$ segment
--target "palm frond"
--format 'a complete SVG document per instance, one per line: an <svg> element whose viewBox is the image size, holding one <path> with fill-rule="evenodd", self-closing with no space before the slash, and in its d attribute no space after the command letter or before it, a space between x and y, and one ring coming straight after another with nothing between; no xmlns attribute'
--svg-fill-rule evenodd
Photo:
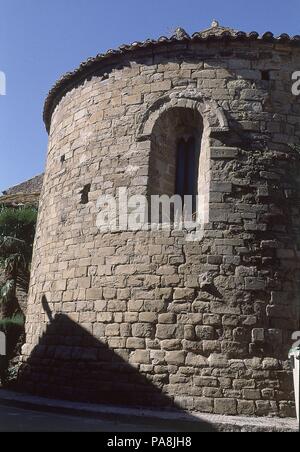
<svg viewBox="0 0 300 452"><path fill-rule="evenodd" d="M3 256L13 253L19 252L25 252L26 248L26 242L15 237L7 236L6 236L1 239L0 240L0 254Z"/></svg>
<svg viewBox="0 0 300 452"><path fill-rule="evenodd" d="M1 287L0 294L0 301L2 301L4 303L8 303L14 295L15 291L15 281L13 280L9 280Z"/></svg>
<svg viewBox="0 0 300 452"><path fill-rule="evenodd" d="M5 273L5 282L0 291L1 316L10 317L15 313L20 312L21 308L16 297L16 291L18 286L28 290L30 268L37 215L37 209L32 207L13 208L3 207L0 206L0 267L4 269Z"/></svg>

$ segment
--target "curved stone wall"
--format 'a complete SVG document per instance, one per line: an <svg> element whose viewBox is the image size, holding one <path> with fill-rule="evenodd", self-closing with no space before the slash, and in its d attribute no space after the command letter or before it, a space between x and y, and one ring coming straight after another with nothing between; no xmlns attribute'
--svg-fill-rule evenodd
<svg viewBox="0 0 300 452"><path fill-rule="evenodd" d="M293 415L292 379L287 359L292 333L299 328L298 296L299 292L299 156L292 145L299 143L300 102L291 92L291 74L300 67L299 50L285 43L225 42L177 43L122 56L117 63L103 65L86 79L74 84L58 103L52 115L47 166L40 206L27 317L27 340L23 350L23 364L19 379L26 388L39 393L83 400L178 406L188 409L225 414L265 415L271 414ZM168 136L168 130L159 131L166 112L179 118L201 117L202 142L199 170L201 175L200 188L204 194L202 235L199 241L186 241L187 231L129 231L101 232L97 227L97 201L100 195L117 195L119 187L127 187L129 195L147 195L158 173L153 174L153 153L168 149L158 137Z"/></svg>

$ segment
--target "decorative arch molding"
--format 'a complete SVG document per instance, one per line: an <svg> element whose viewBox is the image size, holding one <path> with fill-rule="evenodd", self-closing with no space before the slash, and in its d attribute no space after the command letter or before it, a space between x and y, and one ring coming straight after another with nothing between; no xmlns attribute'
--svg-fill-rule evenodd
<svg viewBox="0 0 300 452"><path fill-rule="evenodd" d="M173 91L162 97L156 101L151 105L140 119L137 129L137 141L144 141L149 140L156 122L163 113L174 108L187 108L197 110L200 114L203 120L204 128L207 129L209 134L216 133L229 132L229 127L228 122L223 108L219 106L216 101L206 97L199 91L195 89L187 89L183 91Z"/></svg>

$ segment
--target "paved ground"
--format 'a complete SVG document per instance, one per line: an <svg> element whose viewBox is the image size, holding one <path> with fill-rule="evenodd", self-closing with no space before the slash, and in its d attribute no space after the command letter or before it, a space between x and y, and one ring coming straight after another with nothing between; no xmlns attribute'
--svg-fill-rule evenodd
<svg viewBox="0 0 300 452"><path fill-rule="evenodd" d="M299 426L296 419L262 418L235 416L225 416L197 413L188 413L179 410L167 411L81 403L50 399L0 389L0 432L71 432L75 431L86 432L200 432L299 432Z"/></svg>
<svg viewBox="0 0 300 452"><path fill-rule="evenodd" d="M165 431L156 425L137 426L133 424L96 419L82 416L78 417L74 416L34 411L0 405L0 432L108 432L161 432Z"/></svg>

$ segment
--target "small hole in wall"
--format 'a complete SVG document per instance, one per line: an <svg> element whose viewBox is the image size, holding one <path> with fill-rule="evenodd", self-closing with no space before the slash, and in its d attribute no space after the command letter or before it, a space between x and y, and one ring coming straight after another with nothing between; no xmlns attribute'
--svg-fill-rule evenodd
<svg viewBox="0 0 300 452"><path fill-rule="evenodd" d="M89 200L89 195L91 188L91 184L86 184L80 193L81 195L81 204L88 204Z"/></svg>
<svg viewBox="0 0 300 452"><path fill-rule="evenodd" d="M62 155L60 160L62 164L65 163L66 160L65 155Z"/></svg>
<svg viewBox="0 0 300 452"><path fill-rule="evenodd" d="M261 77L263 81L270 81L270 71L266 70L262 70L264 71L261 71Z"/></svg>

